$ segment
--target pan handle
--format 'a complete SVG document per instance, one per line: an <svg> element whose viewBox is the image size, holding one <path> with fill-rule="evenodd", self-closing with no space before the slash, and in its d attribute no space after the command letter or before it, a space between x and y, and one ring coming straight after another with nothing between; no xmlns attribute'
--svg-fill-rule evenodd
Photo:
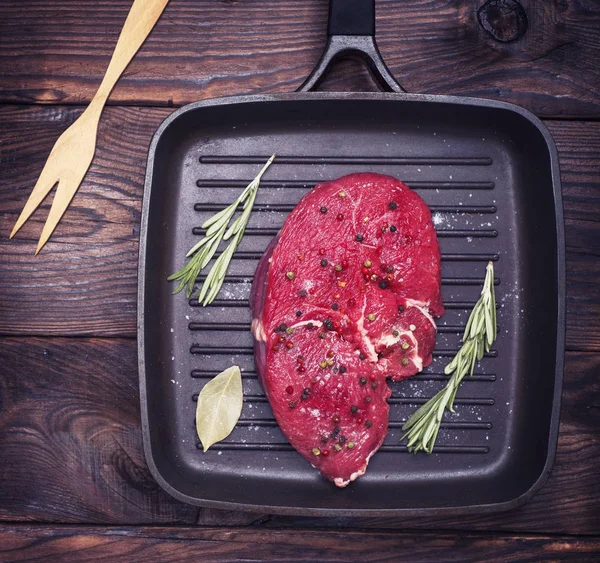
<svg viewBox="0 0 600 563"><path fill-rule="evenodd" d="M334 62L343 57L357 58L365 63L373 79L383 91L394 92L407 92L395 79L385 64L375 41L375 0L330 0L328 26L328 41L321 57L315 68L303 84L298 88L297 92L308 92L316 89Z"/></svg>

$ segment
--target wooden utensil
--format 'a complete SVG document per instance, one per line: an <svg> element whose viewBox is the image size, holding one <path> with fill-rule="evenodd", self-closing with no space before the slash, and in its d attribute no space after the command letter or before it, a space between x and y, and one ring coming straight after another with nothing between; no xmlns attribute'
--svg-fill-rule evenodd
<svg viewBox="0 0 600 563"><path fill-rule="evenodd" d="M57 140L41 173L39 178L12 231L9 238L14 236L57 183L58 187L48 216L35 251L36 256L48 240L74 196L90 165L95 152L98 123L105 104L115 84L147 37L162 13L169 0L134 0L120 35L106 73L96 94L84 112Z"/></svg>

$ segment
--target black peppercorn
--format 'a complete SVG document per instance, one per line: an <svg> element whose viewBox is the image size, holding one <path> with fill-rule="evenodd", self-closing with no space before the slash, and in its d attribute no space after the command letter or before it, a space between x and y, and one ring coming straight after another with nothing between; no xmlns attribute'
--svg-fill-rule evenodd
<svg viewBox="0 0 600 563"><path fill-rule="evenodd" d="M343 374L347 372L347 368L345 366L341 365L339 368L339 373Z"/></svg>
<svg viewBox="0 0 600 563"><path fill-rule="evenodd" d="M360 233L357 233L355 237L355 240L359 242L362 242L364 240L364 236Z"/></svg>
<svg viewBox="0 0 600 563"><path fill-rule="evenodd" d="M365 377L361 377L359 381L362 386L366 385L367 381Z"/></svg>
<svg viewBox="0 0 600 563"><path fill-rule="evenodd" d="M391 225L389 229L391 232L395 232L397 231L397 227L395 225Z"/></svg>
<svg viewBox="0 0 600 563"><path fill-rule="evenodd" d="M326 259L322 259L320 262L320 264L322 267L326 267L328 265L328 261Z"/></svg>
<svg viewBox="0 0 600 563"><path fill-rule="evenodd" d="M368 428L371 428L373 424L372 421L368 420L365 422L365 426Z"/></svg>
<svg viewBox="0 0 600 563"><path fill-rule="evenodd" d="M361 352L359 355L359 359L361 360L365 360L366 359L366 355L365 354Z"/></svg>
<svg viewBox="0 0 600 563"><path fill-rule="evenodd" d="M322 206L320 209L320 212L324 214L327 213L328 209L326 206Z"/></svg>
<svg viewBox="0 0 600 563"><path fill-rule="evenodd" d="M386 289L388 286L388 282L384 280L383 280L378 283L380 284L378 284L381 289Z"/></svg>
<svg viewBox="0 0 600 563"><path fill-rule="evenodd" d="M358 407L356 405L352 405L350 409L351 413L355 414L358 410Z"/></svg>
<svg viewBox="0 0 600 563"><path fill-rule="evenodd" d="M300 297L305 298L303 297L307 297L307 293L308 294L306 290L301 290L299 293Z"/></svg>
<svg viewBox="0 0 600 563"><path fill-rule="evenodd" d="M392 202L389 203L389 207L391 210L395 210L397 207L397 203L392 201Z"/></svg>
<svg viewBox="0 0 600 563"><path fill-rule="evenodd" d="M400 313L404 312L405 309L404 306L400 305L398 307L398 312Z"/></svg>
<svg viewBox="0 0 600 563"><path fill-rule="evenodd" d="M296 310L296 316L298 317L302 316L302 311L298 310L297 312Z"/></svg>
<svg viewBox="0 0 600 563"><path fill-rule="evenodd" d="M339 305L337 303L333 303L331 306L331 309L335 311L337 311L339 309Z"/></svg>

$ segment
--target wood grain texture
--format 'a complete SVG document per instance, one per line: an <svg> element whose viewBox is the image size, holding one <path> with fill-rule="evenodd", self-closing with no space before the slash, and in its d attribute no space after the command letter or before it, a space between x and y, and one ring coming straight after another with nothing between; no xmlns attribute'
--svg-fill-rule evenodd
<svg viewBox="0 0 600 563"><path fill-rule="evenodd" d="M10 237L14 236L31 215L46 198L53 187L57 184L52 204L35 252L36 256L50 237L70 203L88 170L95 153L98 124L105 104L112 89L158 20L168 0L135 0L131 8L121 31L107 70L98 89L87 108L71 126L61 134L54 145L34 188L11 232Z"/></svg>
<svg viewBox="0 0 600 563"><path fill-rule="evenodd" d="M478 23L477 12L484 0L403 0L377 0L377 39L386 63L408 91L416 93L461 94L520 103L540 116L587 117L600 115L600 73L597 62L600 39L600 13L594 0L564 0L552 2L522 1L530 27L521 39L511 43L499 43ZM178 0L170 3L161 20L113 93L113 104L178 105L199 99L246 93L289 92L297 88L315 66L326 41L327 0L278 0L275 7L268 0ZM4 0L0 5L0 102L80 104L90 100L104 73L131 0L65 0L59 5L37 0ZM373 89L363 67L354 65L331 77L327 88L339 90Z"/></svg>
<svg viewBox="0 0 600 563"><path fill-rule="evenodd" d="M32 256L51 199L12 243L6 239L58 135L75 121L98 88L132 0L62 0L3 0L0 4L0 522L0 561L83 561L308 561L598 561L600 557L600 202L600 14L597 0L521 1L528 19L528 31L516 41L502 44L481 28L476 14L486 0L378 0L377 38L384 59L409 92L470 95L519 103L540 116L561 119L547 121L559 149L565 213L567 253L567 348L559 440L555 466L548 482L528 504L509 512L484 516L420 518L305 518L204 509L185 505L169 497L152 478L142 452L135 336L138 244L141 202L147 150L152 134L174 105L227 95L294 91L311 71L324 48L328 0L172 0L156 28L116 86L100 124L96 158L78 194L44 253L34 260ZM370 90L375 89L362 63L341 60L320 87L326 90Z"/></svg>
<svg viewBox="0 0 600 563"><path fill-rule="evenodd" d="M16 339L0 341L0 449L2 453L0 518L9 520L36 519L60 522L147 522L194 523L197 518L198 509L177 502L163 492L149 473L141 446L141 436L135 343L131 341L68 339Z"/></svg>
<svg viewBox="0 0 600 563"><path fill-rule="evenodd" d="M6 297L0 299L0 330L18 334L111 335L135 335L138 245L141 202L147 150L152 133L169 111L125 108L106 111L100 125L96 157L79 191L44 252L34 259L33 254L52 196L25 225L15 239L9 241L7 237L21 208L28 196L55 139L82 111L77 108L43 108L1 107L0 168L0 240L0 293ZM7 295L16 290L20 295L18 301L11 304ZM49 112L43 124L39 118L41 113Z"/></svg>
<svg viewBox="0 0 600 563"><path fill-rule="evenodd" d="M464 530L500 530L522 533L598 534L600 530L600 486L597 469L600 458L600 381L597 376L600 368L598 354L574 352L567 354L559 443L555 466L549 481L535 497L521 508L498 515L454 518L321 518L282 517L194 508L175 501L162 492L149 473L141 447L136 346L134 339L36 338L0 338L0 402L0 450L2 454L2 479L0 483L0 519L56 522L122 524L196 522L206 526L237 526L253 524L277 528L430 528Z"/></svg>
<svg viewBox="0 0 600 563"><path fill-rule="evenodd" d="M15 239L9 241L7 237L55 139L80 113L80 108L58 107L0 107L0 210L0 334L25 335L136 336L137 259L141 202L147 150L152 134L171 110L155 108L108 108L101 122L96 157L83 184L45 250L34 259L32 254L46 216L47 204L30 219ZM549 126L558 145L563 186L567 246L568 314L567 348L574 350L600 350L600 263L598 259L600 234L600 122L549 121Z"/></svg>
<svg viewBox="0 0 600 563"><path fill-rule="evenodd" d="M410 533L388 532L355 532L348 535L338 531L280 531L255 529L177 528L156 527L134 528L108 528L64 526L57 528L41 526L8 526L0 526L0 556L9 557L11 562L39 560L69 562L102 560L153 563L164 563L188 560L200 560L204 563L263 562L274 561L338 563L342 561L360 561L365 563L446 561L456 563L486 560L491 563L569 561L594 561L600 554L600 539L548 536L496 535L487 537L477 534L424 533L417 536Z"/></svg>

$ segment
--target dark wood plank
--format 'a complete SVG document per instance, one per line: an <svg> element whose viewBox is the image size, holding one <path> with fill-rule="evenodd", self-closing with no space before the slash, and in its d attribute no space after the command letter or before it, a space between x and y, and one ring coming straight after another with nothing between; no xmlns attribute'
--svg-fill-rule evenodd
<svg viewBox="0 0 600 563"><path fill-rule="evenodd" d="M0 483L0 519L82 523L129 524L171 522L197 522L205 526L263 524L271 527L390 528L427 528L471 530L500 530L523 533L600 534L600 486L597 469L600 458L598 430L600 423L600 358L594 353L569 353L567 357L558 452L553 473L544 488L526 505L508 513L485 516L453 518L295 518L194 508L177 502L162 492L149 474L142 451L135 340L129 339L42 338L1 338L0 343L0 395L2 402L0 413L0 450L2 454L2 479Z"/></svg>
<svg viewBox="0 0 600 563"><path fill-rule="evenodd" d="M378 0L377 31L379 46L390 69L410 92L472 95L520 103L541 116L600 116L600 76L597 63L600 40L600 13L592 2L573 0L554 2L521 1L529 21L529 30L515 42L500 43L479 24L477 10L484 2L436 0L424 3L418 0ZM326 0L278 0L276 11L268 0L215 1L178 0L170 3L158 25L114 91L112 103L164 105L178 105L199 99L246 93L287 92L295 90L312 70L325 44L327 8ZM0 101L23 103L83 103L90 100L105 70L131 1L65 0L58 5L45 2L6 0L0 4L0 72ZM340 90L373 88L363 67L347 64L344 72L333 75L326 88Z"/></svg>
<svg viewBox="0 0 600 563"><path fill-rule="evenodd" d="M227 529L207 528L203 529L178 527L110 528L63 526L59 527L37 526L6 526L0 526L0 555L9 558L11 562L39 560L48 561L81 561L102 560L153 563L179 562L185 560L200 560L204 563L264 562L269 561L333 563L343 561L382 562L419 562L439 560L457 563L486 560L491 563L544 561L592 561L600 555L600 538L589 538L557 536L489 535L474 534L426 533L418 534L380 531L345 534L335 531L282 531L235 528Z"/></svg>
<svg viewBox="0 0 600 563"><path fill-rule="evenodd" d="M7 520L35 519L62 522L149 522L194 523L198 515L197 509L174 500L160 489L149 473L142 450L135 345L134 341L67 339L16 339L0 341L0 394L2 407L0 413L0 450L2 454L2 473L0 518Z"/></svg>
<svg viewBox="0 0 600 563"><path fill-rule="evenodd" d="M0 150L3 156L0 166L1 247L0 254L0 332L75 335L135 335L138 249L140 214L147 149L153 132L170 110L131 108L112 109L106 112L100 126L96 157L80 189L52 239L51 246L35 259L32 253L46 218L51 200L29 220L13 242L7 239L13 224L29 194L57 137L82 111L78 108L46 108L0 107ZM15 290L19 293L18 304L7 297ZM41 114L47 113L47 118L40 120Z"/></svg>
<svg viewBox="0 0 600 563"><path fill-rule="evenodd" d="M96 158L80 190L45 250L35 259L32 253L46 216L46 211L37 212L12 242L7 237L56 138L81 113L79 108L51 107L0 107L0 153L0 317L0 334L136 336L137 259L142 188L148 144L153 132L171 110L153 108L108 108L101 123ZM600 350L599 248L600 222L600 123L551 121L549 125L559 147L563 186L567 241L568 299L567 348L577 350Z"/></svg>

